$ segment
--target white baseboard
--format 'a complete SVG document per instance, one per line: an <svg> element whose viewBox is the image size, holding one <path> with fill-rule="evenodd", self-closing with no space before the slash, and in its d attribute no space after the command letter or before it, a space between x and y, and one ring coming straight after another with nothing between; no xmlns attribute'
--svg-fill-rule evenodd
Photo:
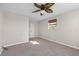
<svg viewBox="0 0 79 59"><path fill-rule="evenodd" d="M18 44L27 43L27 41L23 41L25 42L13 43L4 45L3 47L7 47L17 45Z"/></svg>
<svg viewBox="0 0 79 59"><path fill-rule="evenodd" d="M41 37L32 37L28 39L34 39L39 38Z"/></svg>
<svg viewBox="0 0 79 59"><path fill-rule="evenodd" d="M49 40L46 38L40 37L40 38L50 41L60 44L66 46L77 49L79 50L79 47L74 46L70 45L60 42L53 40Z"/></svg>

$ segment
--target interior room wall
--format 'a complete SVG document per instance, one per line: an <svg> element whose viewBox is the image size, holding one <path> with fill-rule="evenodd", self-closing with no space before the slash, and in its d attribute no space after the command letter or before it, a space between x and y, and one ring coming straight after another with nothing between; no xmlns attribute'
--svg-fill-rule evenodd
<svg viewBox="0 0 79 59"><path fill-rule="evenodd" d="M3 45L5 46L9 46L22 43L28 42L29 38L29 18L28 17L17 14L9 12L5 12L4 17L4 23L3 28L4 26L3 30L4 28L3 33L3 41L4 39Z"/></svg>
<svg viewBox="0 0 79 59"><path fill-rule="evenodd" d="M29 29L29 36L30 38L37 37L38 37L38 23L39 22L35 21L30 20Z"/></svg>
<svg viewBox="0 0 79 59"><path fill-rule="evenodd" d="M0 11L0 55L3 49L2 48L3 41L2 39L2 35L3 25L3 14L1 10Z"/></svg>
<svg viewBox="0 0 79 59"><path fill-rule="evenodd" d="M48 18L42 21L40 21L39 26L39 37L52 41L54 41L58 43L62 44L76 48L78 48L79 50L79 9L75 9L77 10L73 10L62 14L58 16ZM55 19L53 18L57 18L57 24L56 29L52 31L48 30L48 20Z"/></svg>

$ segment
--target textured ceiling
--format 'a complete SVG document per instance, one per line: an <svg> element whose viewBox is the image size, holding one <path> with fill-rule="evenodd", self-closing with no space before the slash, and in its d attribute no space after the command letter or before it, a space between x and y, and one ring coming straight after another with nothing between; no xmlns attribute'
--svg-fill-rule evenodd
<svg viewBox="0 0 79 59"><path fill-rule="evenodd" d="M16 13L23 15L28 16L33 20L35 20L39 21L49 17L59 15L66 12L74 9L79 8L79 3L56 3L52 8L54 12L54 13L49 14L47 13L46 13L42 16L40 16L39 12L35 13L33 13L31 12L37 9L33 4L34 3L1 3L0 5L4 11L8 11Z"/></svg>

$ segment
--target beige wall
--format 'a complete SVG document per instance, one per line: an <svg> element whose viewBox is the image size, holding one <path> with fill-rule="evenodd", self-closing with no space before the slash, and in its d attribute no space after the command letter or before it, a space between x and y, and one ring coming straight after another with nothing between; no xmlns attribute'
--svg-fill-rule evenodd
<svg viewBox="0 0 79 59"><path fill-rule="evenodd" d="M20 15L8 12L5 12L4 19L4 25L3 36L4 44L3 42L4 46L8 46L22 43L27 42L28 42L29 38L29 18L25 16Z"/></svg>
<svg viewBox="0 0 79 59"><path fill-rule="evenodd" d="M70 11L68 12L55 17L51 17L40 22L39 25L39 36L45 39L49 39L48 40L57 42L63 44L76 48L78 48L79 50L79 9L75 9L77 10ZM48 20L53 18L57 18L57 25L56 30L52 31L49 31L48 28Z"/></svg>
<svg viewBox="0 0 79 59"><path fill-rule="evenodd" d="M2 51L2 45L3 41L2 36L3 24L3 14L1 10L0 11L0 55Z"/></svg>

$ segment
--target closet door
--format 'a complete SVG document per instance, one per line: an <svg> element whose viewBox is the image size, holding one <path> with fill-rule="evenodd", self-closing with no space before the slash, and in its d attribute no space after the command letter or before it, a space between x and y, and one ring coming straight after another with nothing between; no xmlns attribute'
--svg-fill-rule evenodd
<svg viewBox="0 0 79 59"><path fill-rule="evenodd" d="M29 35L30 33L30 38L33 38L35 35L35 24L34 23L30 23L30 28Z"/></svg>

